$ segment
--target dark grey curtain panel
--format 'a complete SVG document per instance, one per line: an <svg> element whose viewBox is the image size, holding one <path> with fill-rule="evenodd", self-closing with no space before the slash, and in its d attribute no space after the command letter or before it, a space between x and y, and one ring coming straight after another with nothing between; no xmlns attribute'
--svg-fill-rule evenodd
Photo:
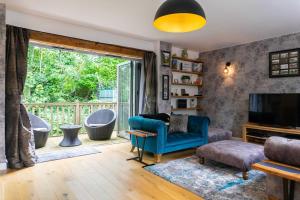
<svg viewBox="0 0 300 200"><path fill-rule="evenodd" d="M155 53L151 52L146 52L144 55L144 60L143 58L144 66L144 83L143 104L143 114L156 114L158 110L157 103L157 70L156 57Z"/></svg>
<svg viewBox="0 0 300 200"><path fill-rule="evenodd" d="M21 96L23 92L27 71L27 56L29 41L29 34L28 30L19 27L7 26L6 33L6 78L5 119L5 137L6 157L8 161L8 167L16 169L33 166L35 163L36 159L33 134L27 112L21 101Z"/></svg>

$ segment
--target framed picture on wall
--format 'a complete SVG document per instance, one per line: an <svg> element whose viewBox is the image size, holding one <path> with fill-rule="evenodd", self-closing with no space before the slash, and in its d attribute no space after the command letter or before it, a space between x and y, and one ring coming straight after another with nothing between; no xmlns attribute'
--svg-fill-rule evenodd
<svg viewBox="0 0 300 200"><path fill-rule="evenodd" d="M270 52L269 55L269 76L270 78L283 77L289 77L300 76L300 49L298 48L299 49L282 50L284 51Z"/></svg>
<svg viewBox="0 0 300 200"><path fill-rule="evenodd" d="M163 75L162 78L162 100L169 100L169 75Z"/></svg>
<svg viewBox="0 0 300 200"><path fill-rule="evenodd" d="M168 51L161 51L161 65L165 67L170 67L171 57L171 53Z"/></svg>

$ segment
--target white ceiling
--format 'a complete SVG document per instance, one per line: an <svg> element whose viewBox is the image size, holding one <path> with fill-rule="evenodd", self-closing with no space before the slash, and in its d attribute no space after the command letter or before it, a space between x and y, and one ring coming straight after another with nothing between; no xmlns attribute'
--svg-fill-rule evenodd
<svg viewBox="0 0 300 200"><path fill-rule="evenodd" d="M163 33L156 30L152 25L152 21L156 11L159 6L164 0L6 0L7 8L16 11L49 18L65 22L98 29L102 30L142 39L157 41L157 40L170 42L178 46L192 49L202 51L212 50L273 37L293 33L300 32L300 0L196 0L202 5L207 17L207 24L203 29L190 33Z"/></svg>

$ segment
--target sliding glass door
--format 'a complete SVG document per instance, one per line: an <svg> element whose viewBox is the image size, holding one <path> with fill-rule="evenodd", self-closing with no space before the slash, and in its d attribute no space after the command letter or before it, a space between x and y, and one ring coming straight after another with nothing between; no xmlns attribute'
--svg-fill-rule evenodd
<svg viewBox="0 0 300 200"><path fill-rule="evenodd" d="M141 66L139 62L135 61L129 61L118 65L118 136L123 137L129 139L129 135L125 132L129 129L128 121L129 117L133 116L138 114L139 108L139 98L140 82Z"/></svg>

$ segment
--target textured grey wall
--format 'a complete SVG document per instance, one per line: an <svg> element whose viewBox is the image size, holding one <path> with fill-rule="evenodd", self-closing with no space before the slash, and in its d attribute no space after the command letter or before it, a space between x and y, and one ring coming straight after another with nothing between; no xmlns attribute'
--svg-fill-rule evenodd
<svg viewBox="0 0 300 200"><path fill-rule="evenodd" d="M296 48L300 48L300 33L263 40L251 43L213 51L200 53L200 58L205 62L204 73L204 98L201 103L204 109L203 113L211 118L212 126L220 127L232 130L235 136L241 136L241 130L242 124L248 121L248 101L249 93L291 93L300 92L300 77L280 78L269 79L268 74L269 67L268 58L268 52ZM225 62L233 63L229 73L226 77L224 73Z"/></svg>
<svg viewBox="0 0 300 200"><path fill-rule="evenodd" d="M5 16L5 6L4 4L0 4L0 170L1 169L3 165L1 165L2 162L2 164L6 162L5 155L5 39L6 35Z"/></svg>

